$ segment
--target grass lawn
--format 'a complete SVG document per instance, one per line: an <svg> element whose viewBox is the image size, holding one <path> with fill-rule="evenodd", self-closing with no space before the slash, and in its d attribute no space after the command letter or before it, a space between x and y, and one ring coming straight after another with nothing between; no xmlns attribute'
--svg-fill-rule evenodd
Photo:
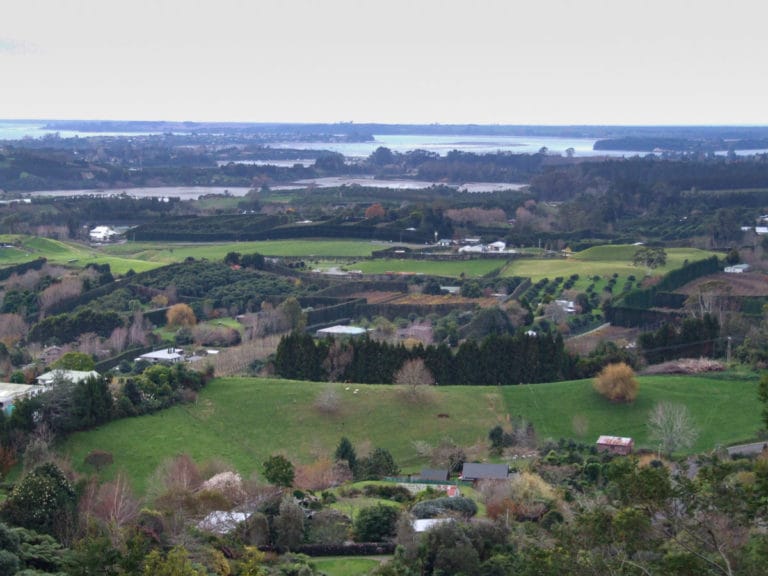
<svg viewBox="0 0 768 576"><path fill-rule="evenodd" d="M71 435L60 449L82 470L84 457L93 449L106 450L114 454L114 465L103 473L109 477L122 468L127 472L135 489L143 494L149 477L163 460L183 452L200 462L216 458L228 462L246 476L261 469L261 464L271 454L282 453L297 463L309 463L318 457L331 455L342 436L347 436L360 451L380 446L391 451L400 468L408 470L424 465L412 442L419 440L434 444L447 436L463 446L475 446L484 457L488 431L497 424L506 424L508 416L521 416L533 423L540 440L574 437L574 416L586 422L589 431L580 439L592 443L599 434L634 436L639 447L656 448L649 442L645 426L649 412L657 401L669 400L686 404L701 432L693 451L710 450L717 445L751 439L760 426L760 405L756 400L757 380L753 378L651 376L640 378L639 400L628 406L611 404L595 394L589 381L501 387L444 387L431 390L431 399L417 404L404 399L399 386L329 384L253 378L223 378L214 380L199 396L195 404L179 406L151 415L117 421L96 430ZM338 413L329 415L313 408L319 394L331 388L338 396Z"/></svg>
<svg viewBox="0 0 768 576"><path fill-rule="evenodd" d="M360 576L368 573L380 565L382 561L392 557L389 556L376 559L353 557L333 557L313 558L311 561L320 571L329 576Z"/></svg>

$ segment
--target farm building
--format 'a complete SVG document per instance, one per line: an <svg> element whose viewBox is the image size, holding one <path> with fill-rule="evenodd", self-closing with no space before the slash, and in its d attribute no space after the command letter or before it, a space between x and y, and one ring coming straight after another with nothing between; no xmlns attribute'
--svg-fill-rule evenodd
<svg viewBox="0 0 768 576"><path fill-rule="evenodd" d="M598 452L608 452L621 455L627 455L631 453L634 446L634 442L632 438L602 435L598 439L596 444Z"/></svg>
<svg viewBox="0 0 768 576"><path fill-rule="evenodd" d="M65 380L75 384L93 377L100 377L99 373L95 371L87 371L65 370L57 369L45 373L37 377L37 383L43 386L50 386L58 380Z"/></svg>
<svg viewBox="0 0 768 576"><path fill-rule="evenodd" d="M462 480L468 480L472 481L479 480L506 480L509 476L509 468L507 464L492 464L470 463L464 463L461 476Z"/></svg>
<svg viewBox="0 0 768 576"><path fill-rule="evenodd" d="M89 236L91 241L98 242L108 242L120 234L108 226L97 226L89 232Z"/></svg>

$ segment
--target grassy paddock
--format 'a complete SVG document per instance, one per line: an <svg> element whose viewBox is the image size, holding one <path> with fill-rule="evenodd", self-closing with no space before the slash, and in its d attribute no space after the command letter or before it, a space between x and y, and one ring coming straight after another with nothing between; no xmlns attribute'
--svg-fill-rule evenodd
<svg viewBox="0 0 768 576"><path fill-rule="evenodd" d="M320 571L329 576L358 576L362 574L367 574L380 565L381 561L392 558L389 556L379 559L364 558L354 557L333 557L313 558L312 562Z"/></svg>
<svg viewBox="0 0 768 576"><path fill-rule="evenodd" d="M362 261L348 267L358 269L367 274L379 274L391 272L420 273L430 275L450 277L458 277L463 274L469 277L477 277L482 276L505 265L506 259L491 260L440 261L404 259L400 260L390 259L378 259L367 261Z"/></svg>
<svg viewBox="0 0 768 576"><path fill-rule="evenodd" d="M115 463L104 474L111 477L119 469L126 470L135 488L143 494L149 477L163 460L183 452L200 462L216 458L225 460L246 476L261 469L261 463L272 453L282 453L297 463L310 462L319 457L331 455L341 437L346 436L361 450L379 446L389 450L403 469L417 469L423 464L412 443L417 440L435 444L447 436L463 446L487 446L487 432L497 424L505 425L510 417L521 416L534 424L540 440L573 437L592 443L599 434L634 436L639 447L656 448L649 442L646 427L647 416L657 401L668 400L686 404L701 431L694 452L753 438L760 425L760 405L756 401L757 379L657 376L640 378L639 399L632 405L613 405L592 391L590 380L509 387L446 387L433 389L429 398L419 403L408 402L399 386L330 384L248 378L223 378L214 380L200 395L195 404L180 406L152 415L117 421L96 430L72 435L60 449L83 471L83 458L94 449L112 451ZM320 393L334 391L338 400L335 414L320 413L314 405ZM574 429L581 430L588 429L581 437ZM583 426L573 426L576 417Z"/></svg>
<svg viewBox="0 0 768 576"><path fill-rule="evenodd" d="M189 257L199 259L222 260L228 252L238 252L242 254L259 253L268 256L313 257L368 257L375 250L381 248L380 244L367 241L353 240L332 240L305 239L301 240L260 241L216 243L170 243L132 242L104 247L104 253L154 262L169 263L181 261Z"/></svg>
<svg viewBox="0 0 768 576"><path fill-rule="evenodd" d="M689 248L667 248L667 262L666 266L650 270L632 265L632 258L638 247L634 246L614 246L606 245L585 250L565 259L560 258L548 259L525 259L513 260L504 270L504 276L515 276L530 277L533 283L543 278L553 279L558 276L565 278L577 273L580 277L579 284L592 282L587 277L594 276L608 277L615 273L624 279L632 274L640 280L648 273L655 276L663 275L682 266L685 261L701 260L711 256L715 253Z"/></svg>

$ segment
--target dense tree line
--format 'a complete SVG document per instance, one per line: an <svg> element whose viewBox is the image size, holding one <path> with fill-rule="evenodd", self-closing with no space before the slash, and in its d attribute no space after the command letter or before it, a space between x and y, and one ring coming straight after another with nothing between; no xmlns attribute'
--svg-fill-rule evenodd
<svg viewBox="0 0 768 576"><path fill-rule="evenodd" d="M393 383L395 374L407 360L421 359L432 374L438 385L499 385L555 381L570 377L575 371L574 359L565 352L561 335L534 334L492 335L479 342L470 339L462 343L455 354L445 345L409 348L367 338L351 340L342 346L352 353L338 379L362 383ZM327 340L317 340L307 334L294 333L281 339L275 358L275 368L278 374L286 378L313 380L328 379L328 366L333 364L328 355L339 354L338 347L331 346Z"/></svg>
<svg viewBox="0 0 768 576"><path fill-rule="evenodd" d="M73 314L64 313L48 317L33 325L28 337L31 342L40 342L45 344L56 343L64 343L73 341L81 334L91 332L106 339L114 329L122 325L123 321L117 312L96 310L85 308Z"/></svg>
<svg viewBox="0 0 768 576"><path fill-rule="evenodd" d="M721 347L719 342L720 330L719 323L715 317L706 313L702 318L687 318L678 323L667 322L654 332L645 332L640 335L638 342L648 363L653 364L680 357L690 357L711 356Z"/></svg>

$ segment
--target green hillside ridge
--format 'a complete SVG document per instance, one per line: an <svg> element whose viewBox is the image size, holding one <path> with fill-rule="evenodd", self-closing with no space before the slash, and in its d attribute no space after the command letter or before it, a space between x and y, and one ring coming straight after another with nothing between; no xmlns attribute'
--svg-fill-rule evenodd
<svg viewBox="0 0 768 576"><path fill-rule="evenodd" d="M417 403L408 400L403 387L382 385L327 384L273 379L245 378L218 378L202 391L195 403L172 408L152 415L120 420L96 430L74 434L60 448L84 472L83 458L92 450L106 450L114 454L114 463L103 475L112 477L118 470L125 470L135 488L143 494L149 477L163 460L184 452L199 462L221 458L246 476L260 470L261 464L270 454L281 452L297 463L307 463L332 454L340 438L345 435L358 447L382 447L390 450L402 469L415 471L426 464L417 454L413 441L435 443L447 436L463 446L488 446L487 433L493 427L519 415L534 424L539 440L573 437L591 444L601 434L633 436L638 447L656 449L649 441L646 426L648 413L657 402L666 400L686 404L701 432L692 452L707 451L721 444L729 444L753 438L760 425L760 404L756 402L757 379L729 375L717 377L695 376L641 376L638 400L632 405L613 405L595 393L590 380L504 387L443 387L430 389L430 400ZM338 399L338 411L334 414L323 413L314 406L319 396L332 390ZM581 438L573 429L586 430ZM581 426L573 426L577 416Z"/></svg>
<svg viewBox="0 0 768 576"><path fill-rule="evenodd" d="M568 277L574 274L581 275L574 288L582 291L590 284L592 276L608 277L617 273L623 280L631 274L641 279L649 270L633 266L632 258L638 247L631 245L607 245L594 247L574 254L568 258L540 258L442 261L397 259L367 259L381 244L354 240L289 240L235 243L170 243L133 242L95 247L91 247L84 244L23 235L0 235L0 243L17 244L17 247L0 248L0 266L13 265L43 257L54 263L83 268L90 263L109 264L114 275L123 275L129 270L141 272L190 258L222 261L228 252L251 253L258 252L268 256L308 258L322 261L330 259L327 265L343 266L370 274L389 272L418 273L449 277L479 277L501 268L501 276L530 277L534 283L543 278ZM651 275L662 275L681 267L685 261L693 261L708 258L715 253L691 248L668 248L667 253L667 265L650 271ZM361 259L353 262L334 260L347 258ZM603 286L599 281L596 285L598 291Z"/></svg>

